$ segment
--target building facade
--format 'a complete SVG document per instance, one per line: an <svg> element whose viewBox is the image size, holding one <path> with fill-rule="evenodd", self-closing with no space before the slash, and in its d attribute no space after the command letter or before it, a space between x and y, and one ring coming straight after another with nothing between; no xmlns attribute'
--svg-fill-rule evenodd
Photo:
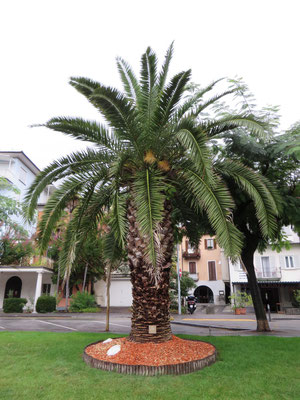
<svg viewBox="0 0 300 400"><path fill-rule="evenodd" d="M10 296L27 298L28 302L25 308L29 308L35 311L35 307L37 299L41 294L53 294L56 288L52 283L51 278L52 272L51 265L45 257L42 258L46 261L43 266L34 266L34 259L33 265L29 266L4 265L0 266L0 308L2 308L4 299ZM8 191L6 196L11 197L18 201L22 202L28 189L40 171L36 165L22 152L12 152L0 151L0 176L4 177L11 184L19 190L18 194ZM26 229L30 237L36 232L36 223L30 224L25 223L21 216L16 215L11 218ZM48 186L39 198L37 211L41 209L48 199L51 193L55 190L55 186Z"/></svg>
<svg viewBox="0 0 300 400"><path fill-rule="evenodd" d="M196 296L199 303L212 303L218 305L224 304L228 301L228 297L230 293L230 282L228 270L228 262L224 254L223 250L219 247L215 238L205 234L201 239L199 246L195 248L191 245L188 239L184 237L179 248L179 263L182 271L187 271L192 279L194 280L197 286L193 293Z"/></svg>
<svg viewBox="0 0 300 400"><path fill-rule="evenodd" d="M269 303L271 311L276 312L288 312L292 306L294 291L300 289L300 237L289 227L285 227L285 233L290 244L290 249L285 249L278 253L269 246L262 254L256 252L254 256L254 262L256 275L259 286L261 290L262 298L265 305ZM230 274L232 291L243 290L249 291L248 284L247 275L240 262L233 264L229 261Z"/></svg>

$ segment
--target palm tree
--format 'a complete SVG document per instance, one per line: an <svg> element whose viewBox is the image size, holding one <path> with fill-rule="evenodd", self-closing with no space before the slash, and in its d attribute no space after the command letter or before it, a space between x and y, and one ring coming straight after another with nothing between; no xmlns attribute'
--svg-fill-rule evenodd
<svg viewBox="0 0 300 400"><path fill-rule="evenodd" d="M85 151L74 153L50 164L37 178L29 190L26 199L28 207L27 216L32 218L39 195L47 185L59 179L64 181L48 201L40 225L40 249L46 247L54 227L69 200L76 195L80 199L69 224L61 259L66 271L70 270L87 232L101 220L105 211L109 209L111 230L120 248L126 248L131 274L133 300L132 327L129 340L140 342L162 342L170 339L172 334L169 319L169 278L174 242L174 231L178 220L191 227L189 216L206 214L210 225L216 234L220 245L231 258L240 255L243 237L231 221L231 211L234 206L231 196L212 166L212 157L207 141L211 135L242 126L246 126L256 132L263 133L264 126L250 115L243 114L223 117L198 123L197 119L200 114L223 97L235 91L229 90L204 102L203 97L216 85L216 81L190 98L184 98L191 75L190 70L178 73L167 83L167 75L173 51L173 44L167 51L161 71L157 72L157 57L149 47L141 58L141 73L139 81L128 63L121 58L117 58L117 65L124 88L123 92L83 77L71 77L70 84L86 98L103 116L108 125L79 118L55 117L42 125L77 139L94 143L94 147Z"/></svg>

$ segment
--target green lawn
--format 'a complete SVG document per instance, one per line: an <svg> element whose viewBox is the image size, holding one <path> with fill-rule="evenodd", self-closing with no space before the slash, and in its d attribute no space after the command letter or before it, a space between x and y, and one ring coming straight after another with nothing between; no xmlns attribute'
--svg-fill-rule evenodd
<svg viewBox="0 0 300 400"><path fill-rule="evenodd" d="M181 336L190 338L208 340L218 348L218 361L213 365L202 370L188 375L151 377L131 376L112 373L90 368L82 361L81 356L84 346L92 342L106 338L107 334L80 333L14 332L0 332L0 399L6 400L15 399L25 400L52 399L60 400L91 399L140 399L144 400L157 399L188 400L211 399L215 400L252 399L300 399L300 338L254 337L209 337Z"/></svg>

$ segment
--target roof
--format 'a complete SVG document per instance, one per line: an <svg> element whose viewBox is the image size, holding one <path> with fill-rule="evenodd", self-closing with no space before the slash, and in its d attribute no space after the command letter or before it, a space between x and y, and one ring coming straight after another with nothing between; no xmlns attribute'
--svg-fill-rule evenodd
<svg viewBox="0 0 300 400"><path fill-rule="evenodd" d="M40 172L40 169L27 157L23 151L0 151L0 155L5 155L13 158L17 158L22 161L24 165L26 165L27 168L36 175Z"/></svg>
<svg viewBox="0 0 300 400"><path fill-rule="evenodd" d="M53 270L47 267L42 266L38 267L24 266L18 266L12 265L8 266L0 265L0 272L48 272L53 273Z"/></svg>

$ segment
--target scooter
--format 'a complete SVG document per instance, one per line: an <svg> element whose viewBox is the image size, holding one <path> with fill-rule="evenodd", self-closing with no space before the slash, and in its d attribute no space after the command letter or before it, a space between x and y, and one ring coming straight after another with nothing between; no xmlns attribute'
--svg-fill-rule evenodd
<svg viewBox="0 0 300 400"><path fill-rule="evenodd" d="M196 307L196 297L194 296L188 296L187 299L187 308L190 314L192 315L196 309L197 305Z"/></svg>

